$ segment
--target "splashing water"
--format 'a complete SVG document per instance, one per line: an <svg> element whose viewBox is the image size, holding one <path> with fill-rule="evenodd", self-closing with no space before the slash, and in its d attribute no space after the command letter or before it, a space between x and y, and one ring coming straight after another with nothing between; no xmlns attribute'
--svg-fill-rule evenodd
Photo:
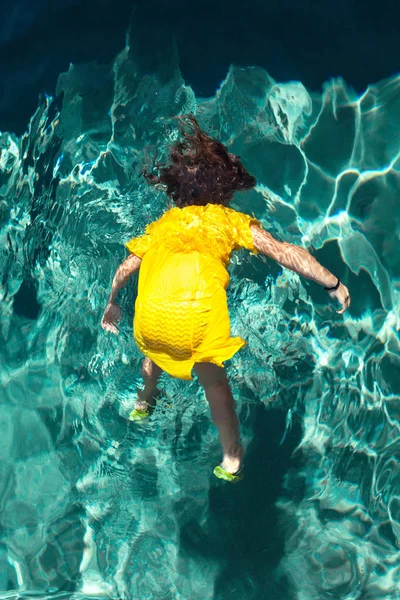
<svg viewBox="0 0 400 600"><path fill-rule="evenodd" d="M400 494L398 473L399 437L399 192L400 78L380 82L358 97L340 79L329 82L321 95L308 92L300 82L278 84L263 69L232 67L214 98L198 99L182 79L174 59L152 74L142 73L129 46L109 68L91 64L72 67L60 76L55 97L43 100L21 139L6 132L0 135L1 395L0 494L1 504L0 587L5 597L98 597L155 599L270 598L307 600L398 599L400 586ZM195 112L202 127L229 145L259 181L256 190L236 197L234 207L254 215L278 238L303 245L345 282L352 294L351 312L339 317L324 291L265 259L240 252L232 259L229 298L233 332L248 340L248 346L231 361L229 370L247 448L246 479L236 487L212 480L212 469L220 458L218 441L198 384L163 378L165 396L148 425L135 425L127 421L139 375L140 356L131 336L135 283L121 295L125 317L118 338L105 334L98 326L114 270L125 255L124 243L168 207L164 194L149 187L140 174L145 156L164 153L178 133L173 115Z"/></svg>

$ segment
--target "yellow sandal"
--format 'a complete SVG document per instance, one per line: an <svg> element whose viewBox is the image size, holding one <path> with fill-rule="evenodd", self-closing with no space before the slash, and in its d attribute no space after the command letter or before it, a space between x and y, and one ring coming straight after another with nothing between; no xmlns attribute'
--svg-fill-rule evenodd
<svg viewBox="0 0 400 600"><path fill-rule="evenodd" d="M129 420L134 421L142 421L146 419L150 416L150 411L147 409L136 409L136 408L130 413L129 418Z"/></svg>
<svg viewBox="0 0 400 600"><path fill-rule="evenodd" d="M244 473L243 474L243 469L242 467L235 473L234 474L230 473L224 469L221 465L219 465L215 467L213 472L216 477L223 480L234 483L238 482L243 479Z"/></svg>

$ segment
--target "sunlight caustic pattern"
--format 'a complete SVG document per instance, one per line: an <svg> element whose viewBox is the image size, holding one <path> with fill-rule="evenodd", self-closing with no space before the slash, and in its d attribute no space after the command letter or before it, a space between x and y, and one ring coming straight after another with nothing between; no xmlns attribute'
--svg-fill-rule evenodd
<svg viewBox="0 0 400 600"><path fill-rule="evenodd" d="M339 79L327 83L322 94L308 92L300 82L276 83L263 69L232 67L213 98L198 98L182 79L177 64L161 65L159 72L144 74L128 46L110 68L93 64L74 66L59 77L55 98L44 98L21 139L4 131L0 136L0 412L1 591L25 595L130 598L219 598L216 585L226 565L219 552L191 553L184 534L195 521L199 539L208 533L210 492L221 483L212 481L212 470L219 458L219 446L198 384L164 379L165 396L148 425L132 425L127 420L139 374L140 356L131 336L135 284L121 296L125 316L118 339L102 332L99 323L113 272L125 254L124 243L168 207L163 192L149 187L141 175L142 165L157 153L160 160L178 133L174 115L195 112L202 126L238 153L258 181L255 191L235 197L234 207L254 215L277 237L304 246L344 281L353 294L350 312L338 317L324 290L261 258L241 252L232 259L229 298L234 334L248 339L248 346L231 361L229 371L239 408L245 444L250 449L254 442L257 405L279 408L287 417L278 454L292 435L291 422L300 423L301 435L295 453L300 462L283 473L283 492L277 500L284 548L273 571L266 560L257 573L247 566L235 576L236 597L260 598L274 578L288 581L285 599L311 600L371 598L396 599L400 585L399 389L400 385L399 310L400 255L399 200L400 78L393 78L370 87L360 98Z"/></svg>

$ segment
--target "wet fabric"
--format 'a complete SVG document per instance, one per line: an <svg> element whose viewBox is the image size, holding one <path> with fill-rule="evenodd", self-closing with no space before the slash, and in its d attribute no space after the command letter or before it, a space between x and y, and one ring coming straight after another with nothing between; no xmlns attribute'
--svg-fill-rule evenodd
<svg viewBox="0 0 400 600"><path fill-rule="evenodd" d="M138 295L135 307L134 336L141 351L170 375L183 379L192 379L191 372L196 362L211 362L220 366L246 344L241 337L230 337L230 323L225 290L230 280L227 269L232 251L244 248L256 252L249 225L259 222L254 218L220 205L209 204L205 206L190 206L182 209L173 208L147 227L144 235L127 242L127 249L142 259L139 277Z"/></svg>

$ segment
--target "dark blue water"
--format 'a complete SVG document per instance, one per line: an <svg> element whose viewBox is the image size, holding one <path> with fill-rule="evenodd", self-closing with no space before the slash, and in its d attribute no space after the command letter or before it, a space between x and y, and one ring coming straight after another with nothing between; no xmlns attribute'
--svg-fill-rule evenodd
<svg viewBox="0 0 400 600"><path fill-rule="evenodd" d="M316 91L331 77L341 76L361 93L370 84L397 73L400 68L400 61L397 50L400 10L396 2L389 0L376 4L356 0L284 2L255 0L245 3L239 1L203 0L199 2L184 0L140 0L135 3L125 0L36 0L32 2L17 0L10 5L4 4L0 26L0 76L2 83L0 102L0 130L23 132L42 92L53 94L59 73L66 70L70 63L111 62L124 45L128 24L134 29L134 39L145 68L151 68L172 38L176 42L182 74L199 96L212 96L232 64L263 66L277 81L297 80Z"/></svg>

